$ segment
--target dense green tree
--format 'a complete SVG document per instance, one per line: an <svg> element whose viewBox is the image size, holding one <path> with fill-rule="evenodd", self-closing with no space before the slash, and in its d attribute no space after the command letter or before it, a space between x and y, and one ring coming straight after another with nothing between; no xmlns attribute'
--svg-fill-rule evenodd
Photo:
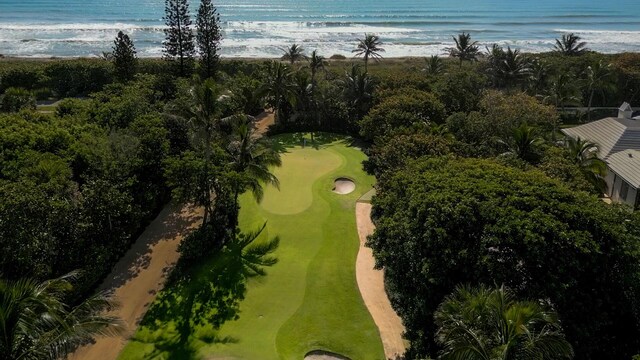
<svg viewBox="0 0 640 360"><path fill-rule="evenodd" d="M522 93L514 93L506 94L499 91L486 91L479 105L479 111L467 114L457 113L447 119L448 128L458 140L472 146L466 153L475 156L497 155L503 149L501 141L512 138L514 130L523 124L536 127L543 131L551 131L553 124L557 122L558 115L554 107L542 104L535 98Z"/></svg>
<svg viewBox="0 0 640 360"><path fill-rule="evenodd" d="M558 119L558 114L555 107L541 103L537 98L522 93L516 92L505 93L493 90L489 90L484 93L479 105L483 114L485 114L496 128L495 133L502 137L510 135L513 129L519 126L523 123L540 128L542 130L551 130Z"/></svg>
<svg viewBox="0 0 640 360"><path fill-rule="evenodd" d="M589 95L587 104L588 108L587 113L588 121L591 121L591 112L594 96L597 92L604 94L605 92L613 90L615 77L611 64L606 64L601 60L600 60L587 68L586 74L587 90Z"/></svg>
<svg viewBox="0 0 640 360"><path fill-rule="evenodd" d="M548 146L544 151L544 153L537 167L548 176L566 183L569 188L578 191L584 191L592 193L596 195L600 195L594 185L587 180L583 171L576 164L571 155L570 151L566 147Z"/></svg>
<svg viewBox="0 0 640 360"><path fill-rule="evenodd" d="M361 39L357 39L358 43L357 47L351 52L355 53L355 56L362 56L365 64L365 73L368 72L368 62L370 58L371 58L377 61L383 57L379 54L386 51L380 46L384 45L378 35L372 34L365 34L365 37Z"/></svg>
<svg viewBox="0 0 640 360"><path fill-rule="evenodd" d="M272 172L272 168L281 165L281 160L280 155L273 147L268 139L256 133L253 118L245 115L235 115L228 119L232 127L231 135L226 140L226 150L230 157L230 168L238 174L234 186L234 198L236 206L236 212L239 207L238 197L245 191L251 191L258 203L262 200L264 192L263 186L270 185L279 188L279 181Z"/></svg>
<svg viewBox="0 0 640 360"><path fill-rule="evenodd" d="M11 360L28 359L56 359L65 357L79 345L98 335L116 335L123 327L120 320L110 316L102 315L103 311L112 309L116 305L103 293L96 294L73 307L65 304L65 298L73 288L72 283L78 278L78 273L70 273L62 277L42 282L27 278L15 281L0 280L0 353L3 359Z"/></svg>
<svg viewBox="0 0 640 360"><path fill-rule="evenodd" d="M234 112L239 112L255 116L265 111L261 91L262 82L258 78L251 76L237 76L230 88L231 96L230 103L231 101L230 109Z"/></svg>
<svg viewBox="0 0 640 360"><path fill-rule="evenodd" d="M198 52L200 56L200 67L205 78L210 78L214 77L219 66L219 59L220 43L222 39L222 33L220 27L220 20L219 15L211 0L201 0L196 19L196 24L197 32L196 39L198 47Z"/></svg>
<svg viewBox="0 0 640 360"><path fill-rule="evenodd" d="M232 211L233 204L229 202L228 196L231 191L231 176L227 165L229 158L223 149L218 144L213 144L207 155L200 147L199 151L193 150L186 151L179 155L166 160L166 176L168 184L173 190L174 199L183 202L193 203L204 208L203 222L201 226L202 231L206 233L210 227L214 226L218 231L234 221L235 215ZM233 236L235 230L232 226L220 232L216 231L214 236L206 236L205 239L213 241L198 249L192 253L202 256L228 241L229 237Z"/></svg>
<svg viewBox="0 0 640 360"><path fill-rule="evenodd" d="M165 0L165 14L164 19L166 24L163 57L174 65L178 75L184 77L189 76L193 73L195 51L194 36L193 31L191 27L192 23L189 12L189 5L187 0Z"/></svg>
<svg viewBox="0 0 640 360"><path fill-rule="evenodd" d="M531 61L531 69L530 76L528 80L528 91L533 95L542 95L545 91L548 84L550 73L550 69L546 62L538 58Z"/></svg>
<svg viewBox="0 0 640 360"><path fill-rule="evenodd" d="M431 125L445 122L445 112L444 105L431 93L417 91L412 89L408 89L402 93L386 98L372 108L367 115L360 121L361 135L367 140L371 141L403 130L412 129L422 129L426 132Z"/></svg>
<svg viewBox="0 0 640 360"><path fill-rule="evenodd" d="M121 31L119 31L115 40L112 53L112 60L115 70L115 76L121 81L128 81L132 79L136 73L137 61L135 46L129 36Z"/></svg>
<svg viewBox="0 0 640 360"><path fill-rule="evenodd" d="M373 101L373 96L376 86L374 79L365 72L361 71L359 66L353 65L350 71L346 72L341 83L343 97L350 109L351 117L352 119L359 120L369 111Z"/></svg>
<svg viewBox="0 0 640 360"><path fill-rule="evenodd" d="M213 210L214 198L216 194L216 179L225 160L220 154L221 150L218 143L221 138L220 130L224 111L224 105L220 87L215 84L212 79L208 79L203 82L198 82L185 90L186 95L185 104L177 102L169 105L167 110L168 115L178 118L189 125L191 142L194 153L184 153L181 159L175 159L171 161L168 176L179 198L185 201L190 201L204 208L203 226L207 225ZM192 183L188 183L195 179L200 179ZM184 164L178 164L181 160Z"/></svg>
<svg viewBox="0 0 640 360"><path fill-rule="evenodd" d="M489 60L490 66L489 70L494 78L494 84L500 87L512 88L524 83L524 81L528 79L531 73L531 69L529 60L517 50L512 50L509 46L505 52L505 50L495 44L489 55Z"/></svg>
<svg viewBox="0 0 640 360"><path fill-rule="evenodd" d="M36 100L32 92L25 89L19 88L8 88L4 94L0 95L0 110L7 112L17 112L23 109L32 109L32 110L36 108Z"/></svg>
<svg viewBox="0 0 640 360"><path fill-rule="evenodd" d="M450 56L453 57L458 58L460 62L460 66L462 66L463 61L469 61L471 62L476 61L480 51L476 41L471 41L471 35L463 32L456 37L452 37L455 43L455 47L452 47L448 49Z"/></svg>
<svg viewBox="0 0 640 360"><path fill-rule="evenodd" d="M275 120L276 124L287 120L283 113L288 105L289 106L294 97L294 86L292 73L289 67L279 62L273 62L267 63L266 76L261 91L266 97L267 104L273 108L275 113Z"/></svg>
<svg viewBox="0 0 640 360"><path fill-rule="evenodd" d="M126 84L118 83L107 85L103 91L92 94L90 103L85 107L87 111L86 115L94 122L103 126L107 126L113 129L125 129L139 117L149 114L160 113L162 105L159 100L159 96L152 86L156 79L155 77L147 75L138 75L135 80ZM78 110L82 110L81 106Z"/></svg>
<svg viewBox="0 0 640 360"><path fill-rule="evenodd" d="M561 109L561 113L565 115L565 107L568 105L579 105L581 100L580 93L580 85L574 76L571 74L562 73L552 78L549 85L547 94L544 99L549 103L554 104L556 108ZM552 138L555 139L559 127L559 123L555 123L553 129Z"/></svg>
<svg viewBox="0 0 640 360"><path fill-rule="evenodd" d="M439 358L454 360L460 359L475 360L497 359L506 360L530 359L551 360L572 359L574 350L565 339L557 315L548 304L532 301L518 301L511 290L503 286L493 289L482 286L475 288L459 286L452 294L446 297L435 313L435 321L437 326L436 341L443 349Z"/></svg>
<svg viewBox="0 0 640 360"><path fill-rule="evenodd" d="M457 112L470 112L478 109L479 104L488 83L486 76L479 71L463 68L451 67L449 71L438 78L433 87L433 91L445 105L446 110L449 114Z"/></svg>
<svg viewBox="0 0 640 360"><path fill-rule="evenodd" d="M452 141L442 136L422 133L416 133L395 135L375 144L370 149L368 158L364 163L365 170L371 174L375 174L379 184L388 175L392 175L396 169L401 169L408 161L425 156L442 156L451 153Z"/></svg>
<svg viewBox="0 0 640 360"><path fill-rule="evenodd" d="M282 60L288 61L292 66L297 62L305 59L306 57L304 54L304 48L298 44L294 44L290 46L290 47L283 50L284 54L282 57Z"/></svg>
<svg viewBox="0 0 640 360"><path fill-rule="evenodd" d="M311 81L314 88L317 86L316 80L316 76L318 71L325 70L328 64L324 57L318 54L317 50L314 50L309 58L309 68L311 72Z"/></svg>
<svg viewBox="0 0 640 360"><path fill-rule="evenodd" d="M561 39L556 39L556 42L554 46L554 51L567 56L578 56L584 54L590 50L586 47L586 42L581 41L581 37L571 33L568 34L563 34Z"/></svg>
<svg viewBox="0 0 640 360"><path fill-rule="evenodd" d="M627 358L637 353L640 343L640 320L637 316L640 272L640 219L622 207L607 205L593 196L571 189L537 171L524 171L499 165L489 160L451 158L424 159L409 162L378 187L377 195L373 200L373 214L376 231L367 243L372 247L378 267L384 267L387 291L394 307L402 318L411 347L408 354L411 359L435 355L438 349L432 339L436 331L433 315L446 295L450 294L458 284L505 284L520 298L547 299L557 312L568 339L580 359Z"/></svg>
<svg viewBox="0 0 640 360"><path fill-rule="evenodd" d="M640 102L640 54L634 53L626 53L616 56L613 63L617 73L618 73L618 89L620 98L617 100L619 101L616 105L622 101L626 101L632 104Z"/></svg>

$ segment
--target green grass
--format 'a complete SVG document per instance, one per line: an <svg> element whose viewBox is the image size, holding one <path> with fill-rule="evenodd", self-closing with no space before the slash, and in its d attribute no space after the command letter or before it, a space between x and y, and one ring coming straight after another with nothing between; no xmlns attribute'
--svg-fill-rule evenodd
<svg viewBox="0 0 640 360"><path fill-rule="evenodd" d="M136 335L121 354L120 359L164 358L169 359L301 359L311 350L326 350L356 359L385 359L378 331L362 300L355 278L355 262L358 246L354 207L357 199L371 189L374 179L363 172L361 163L366 157L358 148L352 147L347 139L328 135L315 139L322 145L300 148L301 134L277 136L278 147L283 151L283 166L274 170L281 183L281 189L267 188L263 202L259 205L247 194L241 200L240 225L243 231L254 230L266 221L267 227L261 239L279 236L282 242L275 254L280 262L267 270L267 276L248 279L244 296L237 294L237 306L228 306L220 299L207 303L219 306L199 306L198 319L206 318L203 325L181 325L181 305L194 292L228 293L219 289L233 289L235 285L224 260L217 256L193 270L194 278L188 285L168 287L153 305ZM356 191L347 195L338 195L332 192L333 182L336 177L346 177L356 180ZM211 324L220 318L230 318L217 329Z"/></svg>

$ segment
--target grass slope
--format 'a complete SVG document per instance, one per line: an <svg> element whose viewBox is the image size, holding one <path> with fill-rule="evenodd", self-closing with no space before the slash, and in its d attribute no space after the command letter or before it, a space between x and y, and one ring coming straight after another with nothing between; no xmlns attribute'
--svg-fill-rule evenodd
<svg viewBox="0 0 640 360"><path fill-rule="evenodd" d="M121 354L120 359L162 358L173 359L199 358L242 359L301 359L311 350L326 350L345 355L353 359L384 359L384 354L378 331L361 298L355 278L355 260L359 249L354 210L356 199L371 188L374 179L363 172L361 163L365 156L358 148L349 146L347 139L328 135L316 139L319 146L302 148L294 144L301 144L301 135L281 135L275 139L283 153L283 167L274 170L281 182L281 189L267 188L263 202L258 206L250 195L243 196L240 224L244 232L254 230L266 221L268 225L262 237L266 239L278 235L282 241L275 254L279 260L278 264L267 270L268 276L249 279L247 291L231 321L227 321L215 330L212 325L182 327L165 311L153 311L154 305L134 338ZM200 281L195 281L184 289L166 288L156 303L171 302L169 309L174 307L173 303L183 303ZM356 191L348 195L338 195L331 192L334 178L347 176L357 183ZM225 261L221 259L212 259L193 271L201 278L217 278L215 274L226 268L217 265ZM217 310L203 315L215 318ZM173 298L164 293L178 293ZM180 317L179 309L172 316ZM185 342L176 341L182 336Z"/></svg>

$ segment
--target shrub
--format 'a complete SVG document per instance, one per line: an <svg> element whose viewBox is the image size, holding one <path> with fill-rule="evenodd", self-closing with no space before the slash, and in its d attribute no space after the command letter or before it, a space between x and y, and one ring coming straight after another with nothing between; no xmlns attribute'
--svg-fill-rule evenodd
<svg viewBox="0 0 640 360"><path fill-rule="evenodd" d="M401 91L396 94L385 99L370 110L368 115L363 118L360 122L361 134L365 139L371 141L377 138L412 128L426 128L434 124L440 124L444 122L445 116L445 111L444 106L433 94L409 88Z"/></svg>
<svg viewBox="0 0 640 360"><path fill-rule="evenodd" d="M0 92L12 87L21 88L32 90L42 86L46 81L42 68L43 67L36 63L26 62L28 63L20 63L17 65L4 65L8 68L0 69Z"/></svg>
<svg viewBox="0 0 640 360"><path fill-rule="evenodd" d="M51 89L55 92L58 97L85 96L92 92L99 91L107 84L112 82L112 78L113 68L110 62L99 60L67 60L53 62L47 65L44 72L49 79Z"/></svg>
<svg viewBox="0 0 640 360"><path fill-rule="evenodd" d="M0 107L1 110L7 112L17 112L23 109L30 109L34 110L36 107L36 101L33 93L25 89L19 88L10 88L5 91L5 93L1 96Z"/></svg>

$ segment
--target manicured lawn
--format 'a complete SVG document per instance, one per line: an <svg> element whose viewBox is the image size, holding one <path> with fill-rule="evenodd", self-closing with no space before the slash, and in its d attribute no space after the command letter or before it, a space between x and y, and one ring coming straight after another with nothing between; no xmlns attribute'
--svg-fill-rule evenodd
<svg viewBox="0 0 640 360"><path fill-rule="evenodd" d="M283 167L274 170L281 183L281 189L267 188L263 202L259 205L248 195L243 196L240 223L243 231L253 231L267 221L263 239L280 236L280 245L275 254L280 262L267 270L267 276L248 279L244 296L237 295L238 306L230 306L229 296L213 296L213 301L205 297L208 305L188 306L197 309L196 319L204 319L204 325L186 324L180 319L190 316L183 313L181 304L188 303L193 292L220 294L234 293L235 280L224 259L218 256L193 270L193 280L187 285L168 287L160 296L147 315L141 327L121 355L120 359L164 358L171 359L201 358L242 359L301 359L311 350L327 350L356 359L384 359L383 349L377 329L360 296L355 277L355 262L358 246L354 209L356 199L371 189L374 179L363 172L361 162L366 156L356 147L352 147L347 139L326 135L316 140L323 145L300 148L301 135L285 135L275 138L283 152ZM357 183L356 190L349 195L338 195L331 192L336 177L349 177ZM221 318L231 318L218 328L211 325Z"/></svg>

